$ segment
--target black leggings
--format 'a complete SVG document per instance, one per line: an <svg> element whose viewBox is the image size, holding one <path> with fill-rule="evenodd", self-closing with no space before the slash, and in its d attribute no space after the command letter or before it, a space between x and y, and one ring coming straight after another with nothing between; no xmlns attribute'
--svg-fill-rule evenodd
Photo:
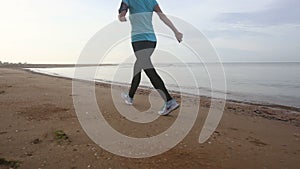
<svg viewBox="0 0 300 169"><path fill-rule="evenodd" d="M166 88L164 83L158 74L153 66L152 62L150 58L154 51L156 46L156 42L146 41L140 41L136 42L132 42L133 49L135 53L136 59L136 61L134 65L134 72L130 90L129 95L132 99L140 83L141 77L141 70L145 70L144 71L150 80L155 89L157 89L159 93L165 101L173 100Z"/></svg>

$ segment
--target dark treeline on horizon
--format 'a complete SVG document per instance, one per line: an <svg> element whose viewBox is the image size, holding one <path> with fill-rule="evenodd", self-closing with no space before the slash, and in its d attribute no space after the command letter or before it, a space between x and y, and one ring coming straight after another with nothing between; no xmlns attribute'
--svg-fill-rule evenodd
<svg viewBox="0 0 300 169"><path fill-rule="evenodd" d="M4 62L0 61L0 65L25 65L28 63L24 62L26 63L17 62L19 63L8 62Z"/></svg>

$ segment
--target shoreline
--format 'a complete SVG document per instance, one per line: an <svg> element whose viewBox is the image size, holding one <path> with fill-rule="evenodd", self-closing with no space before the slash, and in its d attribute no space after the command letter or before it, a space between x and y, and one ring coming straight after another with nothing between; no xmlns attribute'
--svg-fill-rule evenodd
<svg viewBox="0 0 300 169"><path fill-rule="evenodd" d="M78 121L72 98L72 80L64 78L29 72L21 69L0 69L0 157L9 162L17 162L22 169L40 168L47 169L60 168L64 169L99 168L116 168L133 169L146 168L150 169L169 168L182 168L193 169L197 168L210 169L237 169L270 168L274 169L289 168L299 168L300 148L300 115L294 114L290 110L232 102L227 101L223 116L217 129L207 142L199 144L198 139L210 107L210 99L203 97L200 103L199 113L194 126L186 137L177 145L169 151L154 157L139 159L132 159L118 156L106 151L93 142L87 135ZM128 107L120 101L113 104L110 85L101 83L95 85L97 100L103 115L109 124L116 130L130 137L147 138L161 133L169 128L177 118L179 112L177 110L167 117L160 117L151 123L143 124L133 123L121 115L115 108L115 104L127 109ZM149 100L149 90L138 90L135 108L148 113L154 113L160 108L160 104L154 107L153 112ZM192 100L185 103L188 107L192 105ZM10 168L0 164L1 169ZM180 96L175 99L180 101Z"/></svg>
<svg viewBox="0 0 300 169"><path fill-rule="evenodd" d="M277 104L272 103L268 103L261 101L256 102L236 100L232 99L227 99L224 101L229 102L236 103L247 104L255 106L264 106L268 107L284 109L297 112L300 113L300 108L292 106ZM29 71L27 72L38 74L47 76L52 77L60 78L70 80L75 80L72 78L66 77L53 75L49 74L42 73L33 71L25 68L19 68L20 70ZM119 86L127 86L127 84L118 83L101 81L95 81L95 84L101 84ZM202 95L195 95L188 93L181 92L183 93L180 93L189 96L199 97L209 99L215 99L217 100L221 98L213 98L208 96ZM153 87L141 86L139 86L140 89L145 90L149 90L154 89ZM177 91L171 90L168 91L173 94L179 95L181 94ZM88 82L90 81L78 79L76 80L85 82L84 81ZM51 68L60 68L58 67L48 67ZM16 69L18 69L17 67Z"/></svg>

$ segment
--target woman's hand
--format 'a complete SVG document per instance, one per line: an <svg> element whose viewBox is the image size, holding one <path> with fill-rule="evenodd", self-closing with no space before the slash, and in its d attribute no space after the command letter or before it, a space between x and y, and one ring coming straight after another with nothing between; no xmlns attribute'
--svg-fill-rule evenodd
<svg viewBox="0 0 300 169"><path fill-rule="evenodd" d="M123 15L125 14L120 13L122 14L118 15L118 17L119 21L124 22L128 21L127 20L125 16Z"/></svg>
<svg viewBox="0 0 300 169"><path fill-rule="evenodd" d="M128 5L126 3L122 2L119 10L119 13L118 17L119 21L124 22L128 21L127 20L125 16L126 16L128 9Z"/></svg>
<svg viewBox="0 0 300 169"><path fill-rule="evenodd" d="M177 32L176 31L175 36L179 43L181 43L183 38L183 34L179 32Z"/></svg>

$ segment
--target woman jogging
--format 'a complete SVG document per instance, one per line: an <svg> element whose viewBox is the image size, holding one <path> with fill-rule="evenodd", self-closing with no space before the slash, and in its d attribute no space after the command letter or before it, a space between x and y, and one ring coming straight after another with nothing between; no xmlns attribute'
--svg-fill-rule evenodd
<svg viewBox="0 0 300 169"><path fill-rule="evenodd" d="M156 0L122 0L121 6L119 10L119 15L118 17L121 22L126 22L126 15L129 9L130 15L130 20L132 27L131 37L132 45L136 57L136 61L134 65L134 73L130 88L129 93L122 93L122 97L125 101L126 104L132 105L133 101L134 95L139 85L141 78L141 69L145 72L154 87L164 99L165 103L161 111L157 112L161 115L167 115L180 106L176 101L176 100L172 98L166 88L164 83L161 78L156 71L152 64L151 57L155 49L157 41L154 31L152 23L152 19L153 11L157 13L160 19L174 32L175 36L179 43L182 42L183 34L179 32L173 24L162 11L159 6Z"/></svg>

